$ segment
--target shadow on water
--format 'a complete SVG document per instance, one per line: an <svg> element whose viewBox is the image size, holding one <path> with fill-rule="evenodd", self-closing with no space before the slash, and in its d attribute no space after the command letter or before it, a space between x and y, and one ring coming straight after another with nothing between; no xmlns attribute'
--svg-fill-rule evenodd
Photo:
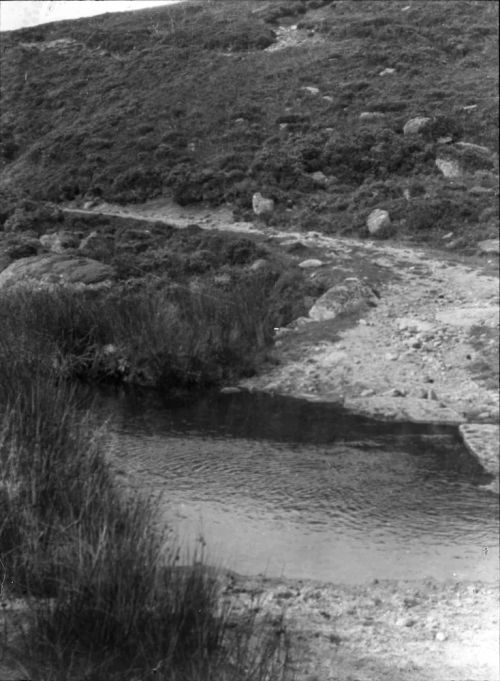
<svg viewBox="0 0 500 681"><path fill-rule="evenodd" d="M365 450L404 450L414 455L435 453L439 455L436 462L443 470L465 475L479 484L486 484L492 479L464 447L457 428L453 426L419 423L381 421L352 413L338 405L324 402L313 402L286 396L275 396L264 393L242 391L235 394L209 393L199 397L161 397L154 393L133 391L114 393L113 402L118 399L120 406L121 429L148 434L175 436L197 436L251 440L262 440L284 443L323 445L349 444Z"/></svg>
<svg viewBox="0 0 500 681"><path fill-rule="evenodd" d="M451 426L383 422L352 414L335 405L256 393L208 394L196 399L162 399L150 392L102 394L96 406L111 418L111 460L132 486L158 499L160 518L192 545L200 531L219 562L242 573L257 573L358 583L373 578L416 578L422 576L495 579L498 571L498 498L480 487L491 480L462 444L457 429ZM485 561L484 545L489 547Z"/></svg>

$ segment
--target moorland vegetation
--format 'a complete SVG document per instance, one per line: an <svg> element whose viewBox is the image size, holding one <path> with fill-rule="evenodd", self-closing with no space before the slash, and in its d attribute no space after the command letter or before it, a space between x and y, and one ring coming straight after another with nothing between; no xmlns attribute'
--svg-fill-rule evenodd
<svg viewBox="0 0 500 681"><path fill-rule="evenodd" d="M106 437L75 379L140 384L162 390L204 388L231 382L256 370L272 345L273 331L305 313L309 302L329 288L326 280L305 278L294 254L279 252L261 237L206 232L195 225L181 232L168 225L100 215L77 217L61 211L56 205L90 200L129 204L167 196L182 204L231 205L236 219L254 219L251 196L259 191L276 201L268 225L366 237L366 217L376 207L390 212L394 237L442 247L444 234L454 233L449 245L460 252L474 251L478 242L496 235L498 212L498 3L486 1L328 1L193 0L174 6L51 24L1 34L0 271L17 261L51 251L45 236L65 237L64 253L100 262L113 270L112 286L82 289L61 286L9 288L0 293L0 597L23 599L26 611L7 647L33 679L142 679L180 681L268 681L285 677L287 650L281 622L265 623L253 612L235 617L221 605L218 579L202 565L178 568L177 551L157 529L153 507L119 487L106 461ZM436 167L436 158L455 155L469 164L467 174L449 179ZM405 123L415 117L429 118L419 134L404 134Z"/></svg>

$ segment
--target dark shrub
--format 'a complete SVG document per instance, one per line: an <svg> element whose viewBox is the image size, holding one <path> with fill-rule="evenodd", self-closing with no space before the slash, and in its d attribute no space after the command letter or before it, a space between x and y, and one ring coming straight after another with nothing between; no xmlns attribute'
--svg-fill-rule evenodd
<svg viewBox="0 0 500 681"><path fill-rule="evenodd" d="M20 204L5 222L4 227L5 231L12 232L32 231L39 236L54 227L60 225L64 220L64 214L57 207L47 204L43 204L38 202L25 200Z"/></svg>

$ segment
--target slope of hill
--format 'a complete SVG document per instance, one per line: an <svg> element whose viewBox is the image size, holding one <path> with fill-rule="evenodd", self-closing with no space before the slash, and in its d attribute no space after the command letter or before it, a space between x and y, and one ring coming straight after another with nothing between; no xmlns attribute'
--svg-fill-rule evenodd
<svg viewBox="0 0 500 681"><path fill-rule="evenodd" d="M455 248L465 248L496 234L498 150L498 3L487 1L416 2L299 0L292 2L243 0L189 1L179 5L49 24L2 34L1 153L2 220L7 218L19 198L58 202L92 196L122 204L171 194L181 205L204 201L214 204L231 203L238 217L249 217L254 191L274 198L277 206L271 222L333 233L364 234L367 214L375 208L387 209L400 236L439 244L443 235L453 230ZM445 178L435 161L439 158L468 162L467 173ZM414 117L430 118L418 134L403 134L404 125ZM459 147L462 141L488 148Z"/></svg>

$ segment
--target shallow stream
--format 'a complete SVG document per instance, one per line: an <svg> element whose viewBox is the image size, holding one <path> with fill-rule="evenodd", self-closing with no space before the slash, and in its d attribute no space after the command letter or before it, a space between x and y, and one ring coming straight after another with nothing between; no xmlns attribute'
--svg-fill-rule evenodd
<svg viewBox="0 0 500 681"><path fill-rule="evenodd" d="M145 494L157 497L160 519L178 533L184 548L193 551L203 537L209 561L241 573L361 584L370 579L414 579L423 577L494 580L498 578L498 497L483 487L489 480L462 445L455 428L385 423L351 415L335 406L261 394L240 393L232 395L213 394L194 401L163 401L151 395L103 396L100 407L110 414L111 454L114 466L127 481Z"/></svg>

